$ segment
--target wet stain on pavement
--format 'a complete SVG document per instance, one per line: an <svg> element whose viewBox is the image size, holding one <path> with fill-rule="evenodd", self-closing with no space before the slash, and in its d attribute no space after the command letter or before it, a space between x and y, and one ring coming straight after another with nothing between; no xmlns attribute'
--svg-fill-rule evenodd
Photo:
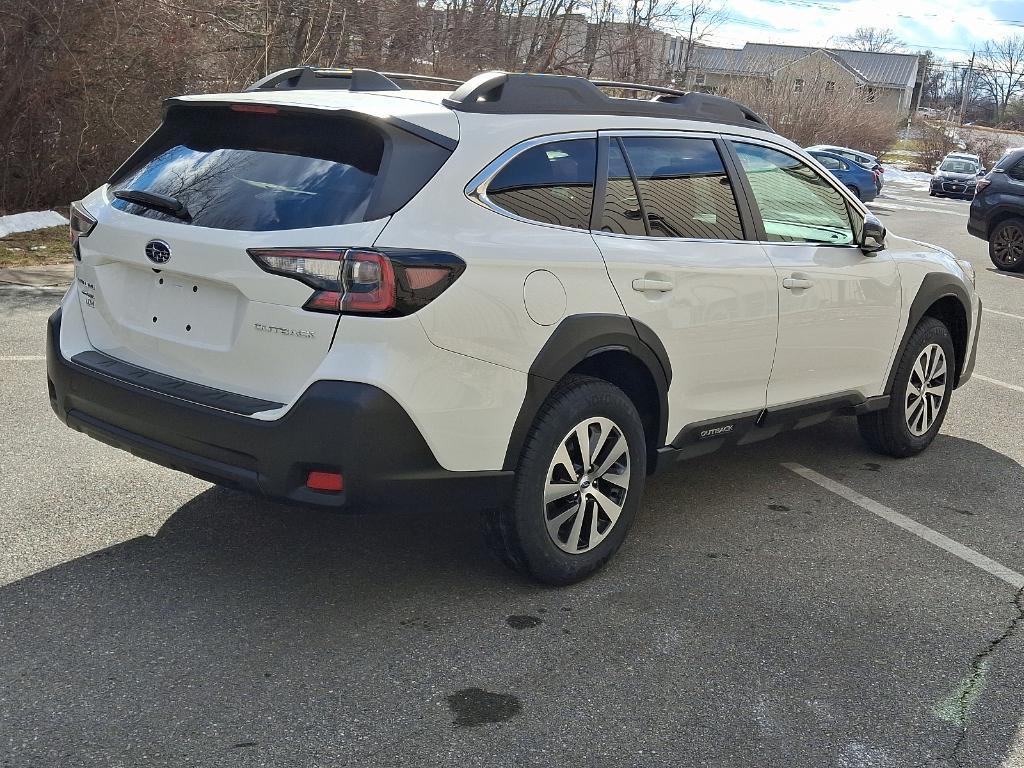
<svg viewBox="0 0 1024 768"><path fill-rule="evenodd" d="M514 629L521 630L535 627L543 623L539 617L528 615L513 615L506 618L507 624Z"/></svg>
<svg viewBox="0 0 1024 768"><path fill-rule="evenodd" d="M871 462L865 462L862 469L869 471L874 471L876 472L882 470L882 465L877 463Z"/></svg>
<svg viewBox="0 0 1024 768"><path fill-rule="evenodd" d="M958 514L968 516L974 516L976 513L972 511L948 505L941 505L945 508Z"/></svg>
<svg viewBox="0 0 1024 768"><path fill-rule="evenodd" d="M788 506L780 504L771 504L767 507L773 511L786 512L791 511L791 508Z"/></svg>
<svg viewBox="0 0 1024 768"><path fill-rule="evenodd" d="M518 714L521 710L521 704L517 698L508 694L494 693L477 688L467 688L455 692L447 697L449 708L455 716L453 724L460 727L470 727L506 721Z"/></svg>

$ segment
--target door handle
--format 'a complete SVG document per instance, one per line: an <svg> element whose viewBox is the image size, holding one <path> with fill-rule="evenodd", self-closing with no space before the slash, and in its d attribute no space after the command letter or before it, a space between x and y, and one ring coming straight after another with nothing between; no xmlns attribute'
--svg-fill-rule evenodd
<svg viewBox="0 0 1024 768"><path fill-rule="evenodd" d="M643 292L648 291L664 292L671 291L674 287L672 282L668 281L643 278L639 278L632 281L632 288L637 291Z"/></svg>
<svg viewBox="0 0 1024 768"><path fill-rule="evenodd" d="M783 279L782 284L783 288L791 290L796 289L806 289L813 286L813 281L805 278L788 277Z"/></svg>

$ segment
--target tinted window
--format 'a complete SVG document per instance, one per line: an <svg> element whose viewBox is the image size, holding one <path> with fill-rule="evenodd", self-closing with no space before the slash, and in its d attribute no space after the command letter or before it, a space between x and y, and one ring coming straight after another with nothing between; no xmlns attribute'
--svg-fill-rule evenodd
<svg viewBox="0 0 1024 768"><path fill-rule="evenodd" d="M1007 171L1007 175L1011 178L1018 181L1024 181L1024 159L1019 160Z"/></svg>
<svg viewBox="0 0 1024 768"><path fill-rule="evenodd" d="M608 161L608 177L601 226L601 231L632 235L647 235L640 208L637 193L617 139L612 139L609 144Z"/></svg>
<svg viewBox="0 0 1024 768"><path fill-rule="evenodd" d="M343 224L363 220L375 183L384 148L384 137L377 128L358 120L310 115L242 113L225 109L191 108L177 110L113 181L112 190L139 190L171 197L185 204L194 226L250 231L282 230ZM112 205L127 212L151 218L181 222L169 214L118 199Z"/></svg>
<svg viewBox="0 0 1024 768"><path fill-rule="evenodd" d="M736 143L735 147L762 217L768 240L779 242L818 242L836 244L849 244L855 241L846 203L841 194L807 164L787 154L762 146Z"/></svg>
<svg viewBox="0 0 1024 768"><path fill-rule="evenodd" d="M487 196L497 206L526 219L573 228L589 229L596 164L596 141L592 139L579 139L542 144L522 152L507 164L488 185Z"/></svg>
<svg viewBox="0 0 1024 768"><path fill-rule="evenodd" d="M721 158L712 140L668 137L635 137L622 140L635 174L652 236L689 238L738 240L743 238L737 205Z"/></svg>

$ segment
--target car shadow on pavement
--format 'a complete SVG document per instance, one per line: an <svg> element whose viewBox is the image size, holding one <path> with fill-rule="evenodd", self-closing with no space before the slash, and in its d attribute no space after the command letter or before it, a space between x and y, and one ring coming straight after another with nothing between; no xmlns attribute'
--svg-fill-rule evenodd
<svg viewBox="0 0 1024 768"><path fill-rule="evenodd" d="M991 273L1002 276L1011 277L1019 279L1024 279L1024 273L1018 272L1012 272L995 268L990 267L985 270Z"/></svg>
<svg viewBox="0 0 1024 768"><path fill-rule="evenodd" d="M784 473L777 461L816 456L858 472L864 458L849 430L824 425L775 440L771 451L744 450L695 460L685 470L656 478L630 545L610 569L581 587L556 590L534 587L513 576L486 551L475 516L458 513L347 516L274 504L215 487L180 507L153 537L139 537L71 561L0 588L0 734L34 734L33 738L0 737L1 765L249 765L222 757L276 742L268 764L379 764L369 756L383 743L451 738L451 684L428 679L471 674L442 671L465 648L482 648L491 666L515 634L579 608L595 629L609 623L605 584L631 581L647 603L639 619L613 626L611 644L628 643L658 657L689 570L709 567L704 551L728 549L741 520L703 506L702 478L732 479L722 493L724 505L738 516L750 500L734 475L738 460L749 474ZM1021 465L976 443L942 435L932 449L935 472L954 454L961 467L985 467L986 475L1021 484ZM603 712L624 711L636 705L628 675L601 690ZM916 483L949 483L954 497L963 478L920 474L904 482L908 494ZM534 722L535 737L556 744L570 736ZM565 688L551 706L580 709L578 692ZM750 589L768 590L757 562L750 562ZM564 638L560 631L536 647L541 659ZM673 569L646 575L675 549ZM713 677L727 662L705 658L706 674ZM686 728L669 715L648 727ZM680 509L693 509L694 526L680 525ZM717 603L712 588L687 599ZM414 756L419 745L405 764L436 764ZM502 700L503 711L519 709Z"/></svg>

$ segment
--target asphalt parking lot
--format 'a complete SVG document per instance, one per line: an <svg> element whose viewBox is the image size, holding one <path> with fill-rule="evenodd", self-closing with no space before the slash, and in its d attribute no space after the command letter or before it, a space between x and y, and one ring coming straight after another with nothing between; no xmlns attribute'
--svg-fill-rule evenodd
<svg viewBox="0 0 1024 768"><path fill-rule="evenodd" d="M517 579L489 556L474 516L339 516L258 501L140 461L62 427L48 408L43 360L44 322L61 293L0 287L0 766L775 766L787 768L933 766L1024 767L1024 549L1024 279L994 272L982 242L965 234L967 204L892 185L872 207L892 232L944 245L974 262L986 311L975 378L955 394L942 434L924 456L902 461L878 457L861 446L853 420L838 420L743 449L694 460L649 484L642 515L620 555L598 576L568 589L539 588Z"/></svg>

